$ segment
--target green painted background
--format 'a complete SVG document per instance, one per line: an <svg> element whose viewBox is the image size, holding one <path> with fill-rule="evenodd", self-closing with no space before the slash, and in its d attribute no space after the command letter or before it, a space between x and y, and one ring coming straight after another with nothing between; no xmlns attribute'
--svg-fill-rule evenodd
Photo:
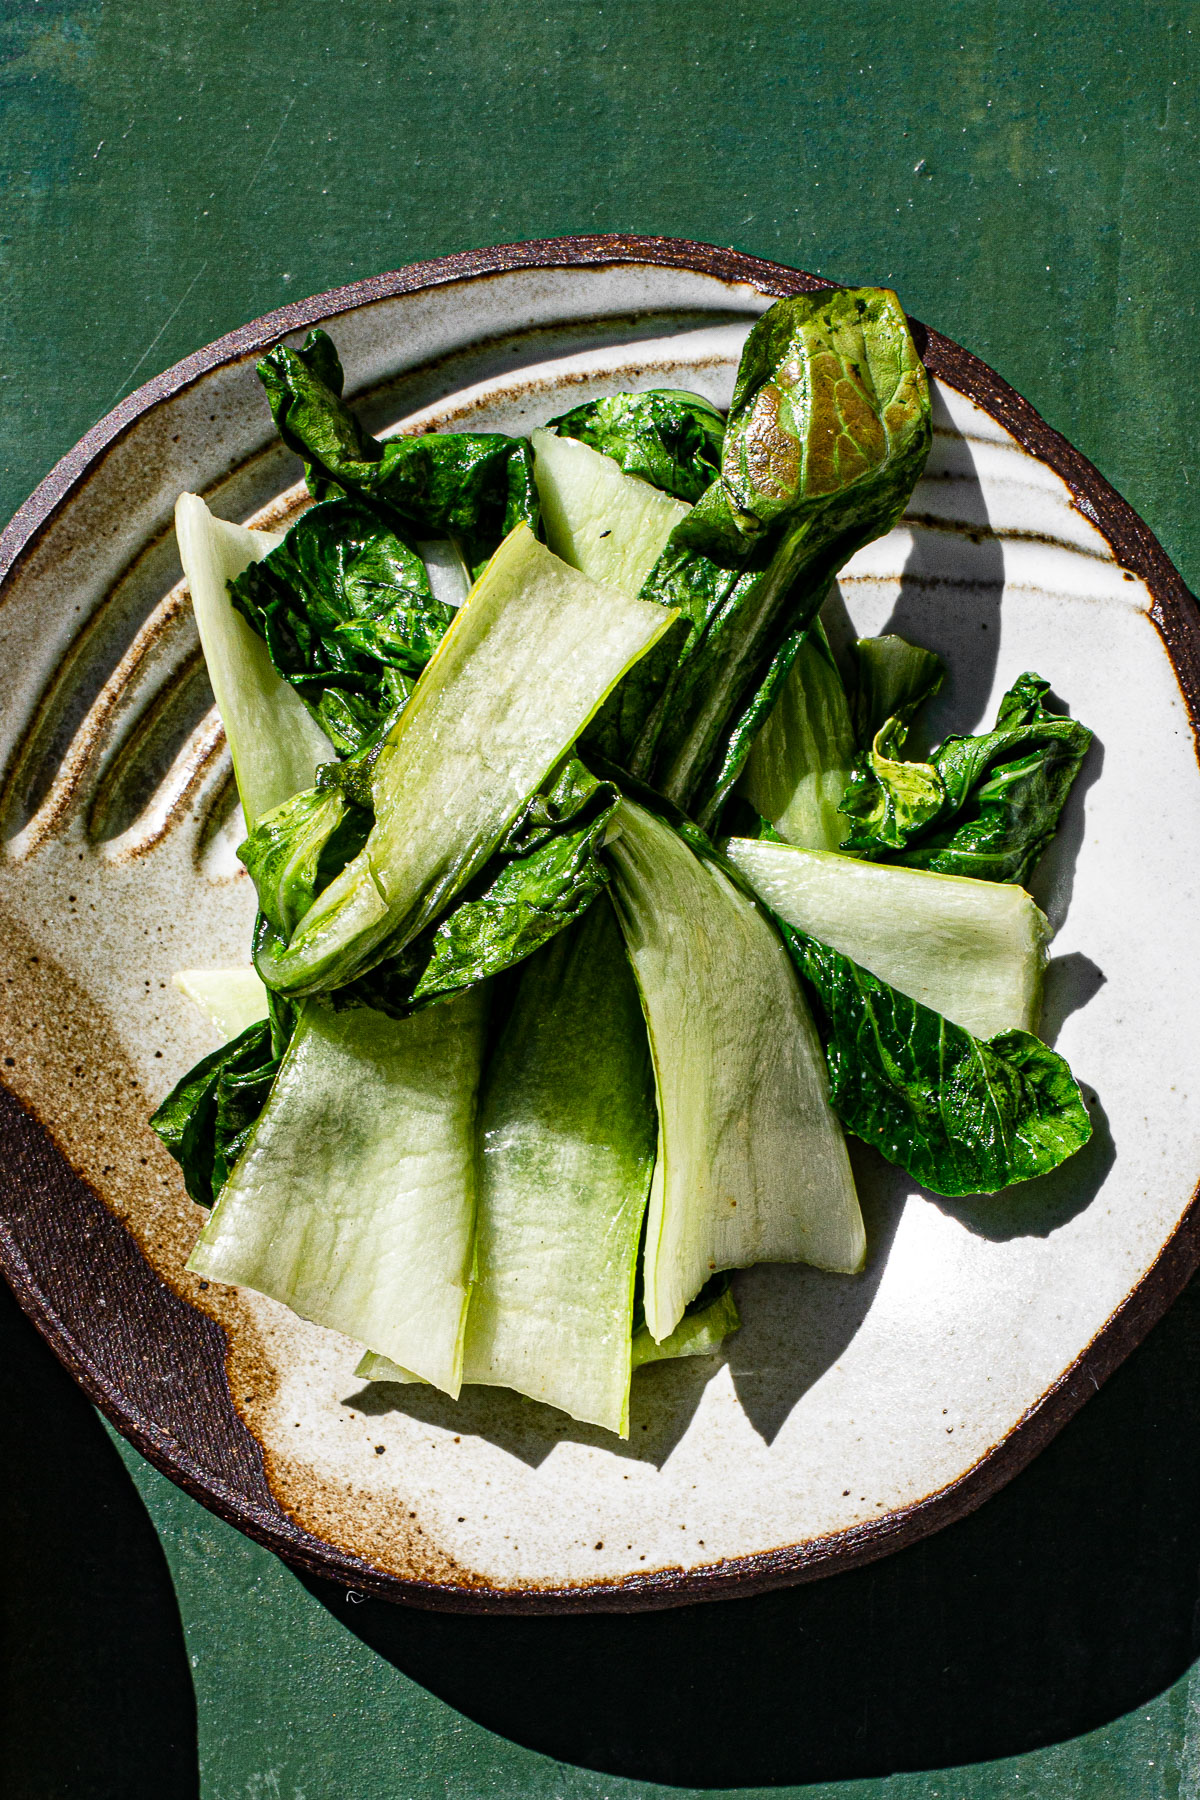
<svg viewBox="0 0 1200 1800"><path fill-rule="evenodd" d="M0 16L0 511L7 515L73 441L125 392L202 343L287 299L456 248L576 231L632 230L709 239L854 282L893 282L911 310L981 353L1090 456L1147 518L1194 587L1200 580L1196 255L1200 216L1195 116L1200 9L1179 4L806 0L506 0L177 0L6 0ZM1192 1294L1034 1468L973 1519L875 1568L781 1595L645 1619L513 1622L435 1619L309 1590L114 1444L7 1302L1 1373L8 1468L0 1485L4 1618L0 1791L13 1800L485 1800L625 1800L669 1791L807 1792L817 1800L994 1800L1199 1800L1200 1644L1200 1294Z"/></svg>

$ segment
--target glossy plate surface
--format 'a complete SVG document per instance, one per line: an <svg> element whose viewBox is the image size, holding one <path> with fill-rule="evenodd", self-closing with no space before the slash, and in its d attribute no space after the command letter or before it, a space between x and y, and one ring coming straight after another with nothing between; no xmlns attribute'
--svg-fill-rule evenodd
<svg viewBox="0 0 1200 1800"><path fill-rule="evenodd" d="M935 389L935 449L902 528L853 559L828 612L832 630L896 630L943 653L951 671L932 730L974 730L1018 673L1036 668L1098 739L1033 889L1057 928L1044 1025L1083 1083L1097 1119L1092 1146L1053 1178L995 1199L951 1202L925 1195L868 1152L854 1152L871 1242L867 1272L852 1280L794 1268L758 1268L736 1278L744 1326L721 1357L648 1368L636 1377L628 1445L503 1392L469 1390L457 1405L429 1391L358 1383L358 1348L256 1296L201 1283L182 1270L201 1217L146 1121L150 1108L214 1038L169 982L174 969L244 961L254 899L232 852L240 836L227 754L200 656L169 521L177 492L195 488L225 517L275 526L302 504L297 462L275 444L253 365L261 349L323 321L342 351L348 386L372 429L527 429L585 397L632 387L687 386L727 403L744 333L773 297L823 284L780 267L697 245L611 237L515 246L413 268L287 308L200 352L124 402L65 459L18 514L0 544L0 666L4 673L0 960L3 976L1 1257L19 1296L68 1366L124 1433L193 1494L291 1560L384 1596L435 1606L556 1610L664 1605L807 1577L880 1554L970 1509L1030 1458L1153 1323L1196 1265L1200 1127L1200 972L1190 948L1200 882L1200 783L1193 732L1200 639L1192 600L1150 533L1090 466L980 362L932 331L921 337Z"/></svg>

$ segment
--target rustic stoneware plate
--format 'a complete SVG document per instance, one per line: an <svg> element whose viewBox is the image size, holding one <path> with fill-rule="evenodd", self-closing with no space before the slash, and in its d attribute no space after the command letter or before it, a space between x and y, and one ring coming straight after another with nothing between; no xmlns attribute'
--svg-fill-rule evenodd
<svg viewBox="0 0 1200 1800"><path fill-rule="evenodd" d="M744 1328L722 1355L639 1372L627 1444L503 1392L470 1390L458 1405L421 1388L365 1387L353 1374L358 1348L252 1294L204 1284L183 1272L201 1217L146 1121L151 1107L214 1039L169 981L175 969L242 961L254 902L233 855L239 835L230 770L179 569L170 518L180 489L202 490L222 516L275 526L302 505L298 463L275 444L253 365L261 350L320 321L332 331L371 429L473 428L521 432L584 397L632 387L689 386L727 403L744 333L772 298L823 285L789 269L689 243L604 237L518 245L410 268L281 310L197 353L121 404L45 480L0 541L4 777L0 933L3 982L2 1261L22 1303L87 1392L155 1464L213 1509L293 1562L395 1600L474 1609L646 1608L802 1579L877 1556L971 1509L1026 1462L1144 1334L1198 1262L1200 963L1192 951L1200 875L1200 784L1193 733L1200 667L1195 605L1150 533L1091 467L981 362L932 331L919 335L935 387L935 447L903 527L853 560L829 613L834 629L898 630L944 654L951 672L934 728L974 729L1016 674L1036 668L1098 738L1035 890L1057 926L1045 1021L1084 1085L1097 1122L1091 1147L1054 1177L995 1199L950 1203L921 1192L870 1154L857 1155L871 1250L861 1278L766 1267L737 1277Z"/></svg>

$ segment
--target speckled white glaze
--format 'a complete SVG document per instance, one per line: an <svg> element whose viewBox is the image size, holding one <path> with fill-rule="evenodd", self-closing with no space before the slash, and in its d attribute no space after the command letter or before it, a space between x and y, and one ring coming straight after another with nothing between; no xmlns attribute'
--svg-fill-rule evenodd
<svg viewBox="0 0 1200 1800"><path fill-rule="evenodd" d="M275 447L250 360L215 370L135 423L10 577L0 605L0 667L5 671L2 899L10 964L37 953L67 979L138 1086L112 1113L124 1160L91 1140L82 1101L50 1054L18 1054L8 1075L173 1285L229 1331L231 1385L284 1509L312 1532L387 1571L502 1589L546 1588L714 1563L815 1540L906 1509L957 1480L1006 1436L1073 1363L1150 1267L1190 1202L1200 1168L1200 974L1190 948L1200 877L1200 777L1185 707L1141 582L1123 572L1060 478L968 399L939 384L934 450L903 527L855 557L827 611L832 632L897 630L943 653L951 670L930 733L976 728L1023 669L1038 669L1099 740L1033 887L1055 927L1045 1026L1097 1102L1094 1145L1055 1177L996 1199L952 1202L922 1194L871 1154L855 1151L871 1246L865 1274L843 1279L800 1268L759 1268L736 1279L744 1327L719 1356L639 1372L628 1445L507 1394L475 1389L456 1404L421 1388L365 1387L353 1377L359 1348L256 1297L202 1288L181 1267L200 1218L143 1120L146 1110L214 1040L170 982L174 970L241 961L253 912L251 888L231 854L238 837L226 754L199 658L168 521L179 489L203 491L222 515L272 525L301 503L294 460ZM515 271L367 305L329 323L371 426L526 430L569 403L628 387L687 385L727 403L742 338L767 301L751 288L684 271L630 267ZM10 1005L4 1031L19 1046L27 1023Z"/></svg>

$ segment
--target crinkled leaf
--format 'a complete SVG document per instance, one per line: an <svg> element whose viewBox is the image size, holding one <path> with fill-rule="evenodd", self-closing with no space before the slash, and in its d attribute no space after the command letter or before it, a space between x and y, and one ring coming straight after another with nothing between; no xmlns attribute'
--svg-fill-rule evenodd
<svg viewBox="0 0 1200 1800"><path fill-rule="evenodd" d="M902 848L921 827L938 817L945 805L946 790L937 768L927 763L903 761L900 754L907 731L901 718L890 717L876 734L869 751L853 771L839 811L860 821L847 847L856 846L860 838L868 838L884 849Z"/></svg>
<svg viewBox="0 0 1200 1800"><path fill-rule="evenodd" d="M296 688L340 753L355 753L406 698L454 616L451 608L435 599L421 556L380 520L378 512L358 501L341 500L311 508L291 529L281 545L229 584L234 606L266 641L274 667Z"/></svg>
<svg viewBox="0 0 1200 1800"><path fill-rule="evenodd" d="M458 542L473 576L481 570L504 537L521 521L536 529L538 509L529 441L496 434L432 433L380 441L370 436L327 381L308 347L302 352L280 344L257 365L277 429L286 444L305 459L321 492L336 490L368 502L399 528L427 538L449 535Z"/></svg>
<svg viewBox="0 0 1200 1800"><path fill-rule="evenodd" d="M850 491L887 471L894 480L896 459L918 446L922 463L930 435L927 387L923 370L897 297L887 289L847 289L796 297L773 305L751 331L741 358L723 449L721 482L741 528L752 536L780 517L793 517L798 507L816 513L823 501L843 499Z"/></svg>
<svg viewBox="0 0 1200 1800"><path fill-rule="evenodd" d="M1043 702L1050 684L1033 673L1025 673L1003 698L994 731L974 737L952 737L931 754L929 765L893 763L886 771L886 784L875 765L860 771L852 780L840 809L856 821L843 847L849 853L942 872L1023 884L1054 833L1061 811L1091 741L1091 732L1077 721L1048 710ZM936 811L913 810L903 819L888 800L906 780L919 787L926 777L904 773L932 769L945 795Z"/></svg>
<svg viewBox="0 0 1200 1800"><path fill-rule="evenodd" d="M933 1191L949 1196L992 1192L1053 1170L1087 1142L1093 1128L1079 1088L1065 1060L1028 1032L1013 1029L984 1042L891 987L845 956L780 922L783 937L816 1002L830 1074L832 1104L845 1126Z"/></svg>
<svg viewBox="0 0 1200 1800"><path fill-rule="evenodd" d="M623 393L588 402L550 421L546 428L579 440L616 461L623 470L680 499L695 503L719 475L725 424L721 412L703 397L681 390L656 389L638 393Z"/></svg>
<svg viewBox="0 0 1200 1800"><path fill-rule="evenodd" d="M347 800L339 787L317 787L300 793L262 817L237 853L253 879L262 913L283 942L287 940L311 906L316 895L364 845L370 826L370 814Z"/></svg>

